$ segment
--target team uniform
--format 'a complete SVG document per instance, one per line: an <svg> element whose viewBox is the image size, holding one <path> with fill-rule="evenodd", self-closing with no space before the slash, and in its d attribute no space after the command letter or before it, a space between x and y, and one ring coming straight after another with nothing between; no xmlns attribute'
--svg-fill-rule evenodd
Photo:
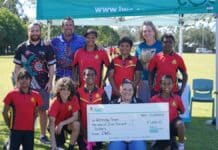
<svg viewBox="0 0 218 150"><path fill-rule="evenodd" d="M163 103L161 102L168 103L169 105L169 112L170 128L170 139L171 139L175 136L177 135L177 131L176 126L177 121L182 120L179 116L179 111L181 114L184 113L185 109L180 96L176 95L177 94L173 94L168 98L163 98L159 95L161 94L156 94L158 95L153 96L150 101L150 102L157 103ZM156 143L166 144L164 143L169 143L169 140L165 140L163 141L159 141Z"/></svg>
<svg viewBox="0 0 218 150"><path fill-rule="evenodd" d="M121 55L116 57L112 60L112 61L109 67L109 71L112 70L114 70L114 74L113 78L116 86L119 90L119 88L123 80L124 79L128 79L132 81L134 80L135 72L137 71L141 71L142 69L141 63L139 61L135 56L130 56L130 55L125 59L123 60ZM112 89L112 99L118 99L118 96L114 94L114 92Z"/></svg>
<svg viewBox="0 0 218 150"><path fill-rule="evenodd" d="M14 150L15 149L19 149L20 145L22 145L24 150L33 150L34 138L34 124L36 116L36 110L38 106L42 106L43 103L41 97L38 92L30 90L29 91L28 93L24 93L18 89L14 89L8 93L4 99L4 103L12 108L11 114L10 117L10 127L11 131L10 136L10 149Z"/></svg>
<svg viewBox="0 0 218 150"><path fill-rule="evenodd" d="M48 114L50 117L54 117L55 119L55 126L56 126L61 122L71 117L72 117L73 113L78 111L80 110L79 101L78 103L78 99L75 95L71 100L69 100L65 103L61 102L61 100L57 97L54 98L52 103L49 109ZM57 147L63 147L63 146L65 142L65 137L64 132L66 128L66 125L62 130L60 135L55 134L56 139Z"/></svg>
<svg viewBox="0 0 218 150"><path fill-rule="evenodd" d="M57 62L56 67L56 80L62 77L68 77L72 78L73 77L72 66L72 61L74 57L74 55L77 49L82 48L85 44L85 40L82 36L76 35L78 34L73 33L72 38L69 42L64 39L64 35L62 34L56 37L51 41L56 57Z"/></svg>
<svg viewBox="0 0 218 150"><path fill-rule="evenodd" d="M173 87L173 92L176 93L178 92L177 75L177 71L179 70L182 72L186 72L186 67L182 58L182 57L177 54L178 53L173 52L169 54L164 54L163 52L159 52L161 53L156 54L151 60L148 67L148 70L151 72L155 70L156 72L154 84L154 90L156 93L159 92L160 88L160 81L163 75L171 75L173 79L174 86Z"/></svg>
<svg viewBox="0 0 218 150"><path fill-rule="evenodd" d="M105 104L109 103L109 100L104 90L100 88L95 87L93 91L91 92L89 92L87 88L83 87L80 87L77 92L79 100L80 106L80 116L81 120L82 132L81 130L82 135L80 135L78 141L80 149L84 150L86 146L86 145L85 141L87 137L86 132L87 134L87 105L92 104ZM100 146L101 145L100 142L98 142L95 144Z"/></svg>
<svg viewBox="0 0 218 150"><path fill-rule="evenodd" d="M48 109L49 105L49 94L46 90L45 87L49 80L49 76L48 74L49 70L48 66L55 65L56 61L53 49L50 45L45 45L42 40L36 45L31 44L28 40L19 45L15 53L14 59L14 63L26 69L28 73L32 76L31 87L33 89L39 92L43 99L43 103L44 103L41 109L44 110Z"/></svg>
<svg viewBox="0 0 218 150"><path fill-rule="evenodd" d="M140 61L140 58L148 52L153 56L158 53L162 51L162 43L158 40L157 39L155 43L151 45L147 45L145 41L139 44L136 49L135 54L135 55ZM141 73L141 79L142 81L138 87L136 96L144 101L142 102L147 102L150 98L151 95L149 94L151 93L150 90L148 83L148 70L144 67L143 66L143 71ZM142 63L145 63L141 61L141 62L144 66L147 65Z"/></svg>
<svg viewBox="0 0 218 150"><path fill-rule="evenodd" d="M95 84L99 87L101 87L102 76L103 72L103 66L104 64L107 68L109 65L109 59L107 54L105 50L100 50L96 49L96 50L90 52L86 50L83 47L76 52L74 57L73 64L74 66L78 66L79 72L79 77L80 87L83 87L85 83L85 82L83 79L83 71L88 67L90 67L96 70L96 79Z"/></svg>

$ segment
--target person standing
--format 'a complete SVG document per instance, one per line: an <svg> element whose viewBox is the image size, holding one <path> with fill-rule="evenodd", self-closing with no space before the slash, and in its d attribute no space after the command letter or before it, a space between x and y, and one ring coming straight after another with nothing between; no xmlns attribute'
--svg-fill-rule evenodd
<svg viewBox="0 0 218 150"><path fill-rule="evenodd" d="M52 85L54 73L54 68L56 61L54 54L53 48L49 45L44 43L41 39L41 27L39 23L33 23L28 26L28 40L20 44L17 49L15 53L14 59L15 67L14 71L15 73L15 78L21 68L25 68L27 71L32 77L31 85L31 89L33 89L39 92L43 100L43 105L44 106L40 107L39 113L40 121L40 130L41 134L40 137L40 141L45 144L49 144L49 141L46 135L47 119L47 110L49 107L49 95L51 88L52 90Z"/></svg>
<svg viewBox="0 0 218 150"><path fill-rule="evenodd" d="M156 28L152 22L150 21L144 21L142 26L141 33L141 38L143 41L137 47L135 52L135 56L139 59L143 67L143 70L141 74L141 80L137 88L137 90L136 97L137 97L143 100L143 102L148 102L151 96L151 92L148 83L148 66L149 62L154 55L162 51L162 45L161 41L158 40L158 33Z"/></svg>
<svg viewBox="0 0 218 150"><path fill-rule="evenodd" d="M161 52L155 55L151 60L148 67L149 73L149 85L153 92L151 93L155 94L159 93L160 89L160 84L161 78L162 76L167 74L172 76L173 82L173 92L181 96L183 92L187 82L188 77L186 67L182 57L177 54L174 50L175 43L175 39L173 35L171 34L165 34L161 37L161 41L163 45L163 52ZM178 71L180 71L182 75L182 84L180 90L178 87L178 82L177 75ZM154 78L154 82L153 80Z"/></svg>
<svg viewBox="0 0 218 150"><path fill-rule="evenodd" d="M107 68L109 65L109 59L107 53L104 49L100 48L96 45L97 36L97 32L96 31L92 29L88 29L85 33L84 36L86 39L86 43L85 47L78 50L77 51L75 54L73 62L73 65L77 66L78 70L79 70L78 74L80 87L83 87L85 83L85 82L83 79L83 72L85 68L90 67L94 68L96 70L97 74L96 78L95 83L98 87L102 87L105 85L106 75L103 78L103 70L104 64Z"/></svg>
<svg viewBox="0 0 218 150"><path fill-rule="evenodd" d="M33 150L34 144L34 124L37 114L39 105L41 107L43 103L41 97L38 92L31 90L30 87L31 82L32 78L30 74L24 69L22 67L17 74L17 88L14 89L9 92L6 96L3 101L4 102L3 111L3 117L5 121L6 124L10 130L10 140L9 149L12 150L19 150L19 148L22 144L23 150Z"/></svg>
<svg viewBox="0 0 218 150"><path fill-rule="evenodd" d="M73 61L74 55L77 49L84 47L85 43L85 39L81 36L78 35L74 33L74 28L75 28L74 24L74 20L70 17L67 17L63 20L62 25L62 34L52 39L51 43L54 49L54 50L56 57L57 62L56 67L56 80L57 80L62 77L69 77L74 80L75 78L74 72L77 70L73 69L72 63Z"/></svg>
<svg viewBox="0 0 218 150"><path fill-rule="evenodd" d="M119 99L120 95L120 93L119 89L123 79L128 79L134 82L134 87L136 88L140 80L140 72L142 71L142 67L140 62L135 56L131 56L131 54L130 54L133 44L132 40L131 39L127 37L124 37L120 39L118 43L118 46L120 50L120 55L114 58L111 63L108 70L108 78L110 83L112 87L112 92L111 101L115 103Z"/></svg>

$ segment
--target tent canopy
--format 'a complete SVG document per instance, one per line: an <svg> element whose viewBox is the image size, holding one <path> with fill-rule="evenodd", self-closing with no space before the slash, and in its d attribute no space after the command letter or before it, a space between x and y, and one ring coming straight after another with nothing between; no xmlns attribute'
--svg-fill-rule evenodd
<svg viewBox="0 0 218 150"><path fill-rule="evenodd" d="M145 0L89 0L59 0L37 0L37 19L39 20L58 19L62 19L66 17L66 16L70 16L74 18L88 18L105 17L128 16L152 15L165 14L184 14L189 13L187 14L198 13L214 13L218 12L218 4L217 0L159 0L158 1Z"/></svg>

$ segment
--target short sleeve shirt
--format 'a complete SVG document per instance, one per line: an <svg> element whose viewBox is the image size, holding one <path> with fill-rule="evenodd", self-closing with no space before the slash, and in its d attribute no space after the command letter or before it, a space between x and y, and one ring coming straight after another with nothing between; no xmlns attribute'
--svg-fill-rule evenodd
<svg viewBox="0 0 218 150"><path fill-rule="evenodd" d="M46 45L41 41L36 45L31 44L29 41L27 41L18 46L18 47L15 53L14 59L14 63L21 66L27 70L30 74L32 77L31 88L36 89L44 89L49 79L49 75L48 74L49 70L49 66L53 65L57 62L56 61L53 49L50 45Z"/></svg>
<svg viewBox="0 0 218 150"><path fill-rule="evenodd" d="M56 96L53 100L53 102L50 107L48 113L48 115L54 117L55 119L55 125L57 125L61 122L71 117L72 117L74 112L79 111L80 108L77 97L75 95L73 98L65 103L61 102Z"/></svg>
<svg viewBox="0 0 218 150"><path fill-rule="evenodd" d="M109 59L107 54L105 50L95 50L90 52L82 48L75 53L75 54L73 62L74 65L78 65L79 73L80 87L83 87L85 83L84 84L83 76L83 72L87 67L91 67L96 70L97 75L95 84L100 87L102 78L103 70L103 66L104 64L107 68L109 65Z"/></svg>
<svg viewBox="0 0 218 150"><path fill-rule="evenodd" d="M30 90L29 93L24 93L22 92L18 89L14 89L7 94L3 101L5 104L6 105L11 106L12 109L10 121L11 127L11 129L16 130L22 130L33 131L34 129L35 111L36 107L41 106L43 105L42 99L38 92Z"/></svg>
<svg viewBox="0 0 218 150"><path fill-rule="evenodd" d="M72 79L72 73L73 75L72 68L72 64L74 56L75 53L77 49L84 47L85 43L85 39L81 36L78 35L74 33L72 36L72 38L70 41L66 41L64 38L63 34L60 35L54 38L51 42L54 49L54 50L56 57L57 62L56 67L56 76L61 77L71 77Z"/></svg>

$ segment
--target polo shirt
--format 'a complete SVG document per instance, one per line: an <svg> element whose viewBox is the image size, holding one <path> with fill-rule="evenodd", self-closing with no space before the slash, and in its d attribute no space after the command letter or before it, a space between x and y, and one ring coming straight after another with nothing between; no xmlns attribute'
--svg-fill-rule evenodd
<svg viewBox="0 0 218 150"><path fill-rule="evenodd" d="M82 128L87 130L87 105L92 104L105 104L109 103L109 100L104 90L105 89L95 87L93 91L89 92L87 88L83 87L82 87L77 90L77 94L79 98L80 107L81 109L80 108L80 113Z"/></svg>
<svg viewBox="0 0 218 150"><path fill-rule="evenodd" d="M81 36L74 33L73 33L72 37L70 41L66 41L64 38L64 35L62 34L54 38L53 38L51 42L54 49L55 54L57 62L56 67L56 76L60 78L63 77L71 77L71 79L73 74L72 69L72 63L74 56L75 53L77 49L82 48L85 44L85 38L84 38Z"/></svg>
<svg viewBox="0 0 218 150"><path fill-rule="evenodd" d="M153 96L150 101L150 102L157 103L162 103L160 102L168 103L169 105L169 117L170 123L174 121L173 120L179 117L179 110L180 112L180 113L184 113L185 109L182 101L180 96L179 96L175 94L171 94L173 95L168 98L164 98L159 95L161 94L156 94L158 95Z"/></svg>
<svg viewBox="0 0 218 150"><path fill-rule="evenodd" d="M170 54L164 54L163 52L159 52L161 53L156 54L151 60L148 67L148 69L151 73L154 70L156 70L156 73L154 85L154 89L157 93L160 89L160 81L163 75L171 75L173 79L174 86L173 87L173 92L178 92L177 75L177 71L179 70L183 72L186 72L186 67L182 58L182 57L177 54L178 53L173 52Z"/></svg>
<svg viewBox="0 0 218 150"><path fill-rule="evenodd" d="M132 81L134 80L135 73L136 71L140 71L142 70L142 66L138 59L134 56L129 56L123 60L121 56L122 55L115 57L112 61L109 67L109 71L112 70L114 70L114 74L113 78L116 86L119 90L119 88L123 80L124 79L128 79Z"/></svg>
<svg viewBox="0 0 218 150"><path fill-rule="evenodd" d="M79 71L79 75L80 87L83 87L85 83L85 82L83 79L83 72L87 67L91 67L96 70L97 75L96 78L95 84L98 85L99 88L101 85L103 70L103 66L104 64L107 68L109 65L109 59L107 54L105 50L101 49L100 50L88 51L83 48L81 48L76 52L74 57L73 64L75 67L77 64Z"/></svg>
<svg viewBox="0 0 218 150"><path fill-rule="evenodd" d="M54 98L52 103L49 109L48 114L50 116L54 117L55 119L55 126L56 126L61 122L73 116L73 113L79 111L80 107L79 105L78 98L75 96L72 97L72 98L64 103L57 97Z"/></svg>
<svg viewBox="0 0 218 150"><path fill-rule="evenodd" d="M151 52L153 56L158 53L162 51L162 45L161 41L158 40L157 39L155 43L151 45L146 45L148 44L144 41L138 45L135 51L135 56L139 59L143 53L148 52L146 51L150 51ZM141 79L144 80L148 80L148 71L147 69L143 69L141 76Z"/></svg>
<svg viewBox="0 0 218 150"><path fill-rule="evenodd" d="M19 130L32 131L34 130L35 112L35 111L38 106L42 106L43 103L41 97L38 92L30 90L29 93L24 93L18 89L14 89L7 94L3 101L5 104L6 105L11 106L12 110L11 123L11 129L15 130Z"/></svg>
<svg viewBox="0 0 218 150"><path fill-rule="evenodd" d="M15 52L14 60L13 62L18 65L22 66L24 68L29 72L32 77L31 88L34 89L44 89L47 83L48 83L49 77L48 73L49 71L49 66L56 64L56 61L53 49L50 45L45 45L43 41L40 41L37 45L33 45L30 41L25 41L27 42L24 42L18 46Z"/></svg>

